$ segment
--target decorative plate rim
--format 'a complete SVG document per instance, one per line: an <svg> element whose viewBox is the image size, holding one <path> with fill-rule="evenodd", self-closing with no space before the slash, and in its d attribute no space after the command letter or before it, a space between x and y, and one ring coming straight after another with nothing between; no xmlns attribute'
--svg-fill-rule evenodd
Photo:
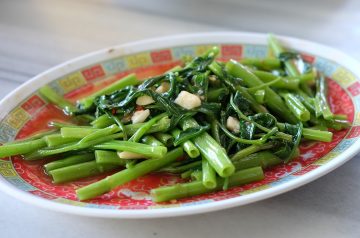
<svg viewBox="0 0 360 238"><path fill-rule="evenodd" d="M345 163L357 154L360 150L360 141L358 138L357 141L342 153L330 161L320 167L305 174L295 179L274 187L268 188L254 193L205 204L198 204L195 206L152 209L124 210L118 210L102 209L86 207L78 207L51 201L32 195L13 186L2 177L0 177L0 190L22 201L42 207L50 210L79 215L86 216L109 218L152 218L181 216L208 212L220 210L251 203L278 195L299 187L312 181L330 172ZM262 44L266 43L266 34L245 32L213 32L211 33L205 33L187 34L163 37L139 41L107 48L81 56L65 62L46 71L34 77L13 91L0 101L1 110L0 115L0 121L20 102L40 87L51 81L76 70L91 64L112 58L157 49L198 44L234 43L253 44ZM279 36L290 48L307 52L322 57L330 59L334 59L339 62L358 77L360 77L360 65L358 61L338 50L316 43L291 37Z"/></svg>

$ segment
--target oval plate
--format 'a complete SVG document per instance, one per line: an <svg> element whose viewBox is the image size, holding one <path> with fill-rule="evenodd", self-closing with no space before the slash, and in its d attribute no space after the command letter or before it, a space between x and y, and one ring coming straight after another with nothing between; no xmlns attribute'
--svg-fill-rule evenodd
<svg viewBox="0 0 360 238"><path fill-rule="evenodd" d="M263 181L222 191L180 200L170 203L154 204L149 197L149 190L160 185L173 184L180 180L176 176L153 174L140 178L96 199L85 202L77 202L74 191L76 188L97 180L105 176L100 176L62 185L53 185L39 165L44 162L25 162L18 156L0 159L0 186L1 190L23 201L53 210L80 215L102 217L135 218L167 217L203 213L243 205L274 196L296 188L324 175L352 158L360 149L360 123L359 110L356 105L360 102L360 66L357 61L336 50L312 42L286 37L279 37L287 47L301 53L306 61L313 63L327 76L329 84L329 98L332 109L337 113L346 114L353 124L351 129L335 132L332 143L309 142L301 144L301 156L287 165L280 165L266 172L266 177ZM220 46L222 59L238 59L242 57L264 57L268 55L266 44L266 35L247 33L203 33L177 36L148 40L114 47L86 55L59 65L33 78L10 94L0 102L0 142L5 142L24 137L47 127L47 122L52 119L66 119L61 111L49 103L38 94L37 89L47 84L68 99L74 101L134 71L140 78L159 74L180 63L181 58L187 55L195 56L202 53L212 45Z"/></svg>

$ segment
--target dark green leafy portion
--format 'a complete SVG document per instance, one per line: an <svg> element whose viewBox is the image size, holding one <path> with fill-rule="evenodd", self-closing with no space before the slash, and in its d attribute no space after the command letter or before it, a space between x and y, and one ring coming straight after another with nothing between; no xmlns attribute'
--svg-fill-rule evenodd
<svg viewBox="0 0 360 238"><path fill-rule="evenodd" d="M245 115L249 115L253 114L252 108L251 107L251 103L244 95L237 91L234 97L233 98L234 103L241 112Z"/></svg>
<svg viewBox="0 0 360 238"><path fill-rule="evenodd" d="M175 136L174 145L175 146L177 146L185 142L186 141L190 140L198 136L209 129L211 127L209 126L198 126L200 127L195 127L189 128L181 132L180 133L176 138Z"/></svg>
<svg viewBox="0 0 360 238"><path fill-rule="evenodd" d="M202 113L209 116L213 116L213 117L219 114L221 110L222 105L219 103L209 103L203 102L200 107L190 110L195 113L197 112Z"/></svg>
<svg viewBox="0 0 360 238"><path fill-rule="evenodd" d="M268 113L258 113L252 116L249 116L249 119L264 127L271 129L271 128L276 127L277 123L277 120L272 114Z"/></svg>
<svg viewBox="0 0 360 238"><path fill-rule="evenodd" d="M285 125L284 132L289 134L292 135L292 141L288 141L276 140L277 142L277 148L274 149L274 154L286 162L288 162L293 159L296 155L296 152L300 143L302 134L303 127L302 123L298 123L297 125L293 125L285 123Z"/></svg>
<svg viewBox="0 0 360 238"><path fill-rule="evenodd" d="M209 77L210 71L206 69L210 63L212 63L216 55L215 52L210 51L207 55L195 58L184 68L177 72L171 72L158 76L147 79L137 87L129 86L115 92L95 98L93 105L85 109L80 108L75 114L80 115L86 113L94 113L98 117L103 114L107 114L121 127L123 127L120 120L116 119L129 115L136 110L135 100L139 97L145 95L151 96L156 103L148 107L161 112L167 112L171 119L171 124L170 128L174 128L181 120L193 116L198 113L209 115L214 115L219 113L222 104L217 103L206 103L209 85ZM201 106L192 110L187 110L174 103L174 100L181 90L185 90L191 93L198 95L203 101ZM167 92L161 93L157 93L152 89L164 82L170 83L170 88Z"/></svg>
<svg viewBox="0 0 360 238"><path fill-rule="evenodd" d="M252 140L254 138L255 130L256 129L254 123L249 122L244 120L240 120L239 123L239 136L240 138Z"/></svg>
<svg viewBox="0 0 360 238"><path fill-rule="evenodd" d="M229 92L228 88L224 87L220 87L220 88L213 89L209 89L208 94L208 102L220 102L224 100L229 94Z"/></svg>
<svg viewBox="0 0 360 238"><path fill-rule="evenodd" d="M311 71L313 67L312 65L304 61L299 53L295 52L281 52L278 57L281 62L286 62L290 60L294 60L300 73L303 74L307 73Z"/></svg>
<svg viewBox="0 0 360 238"><path fill-rule="evenodd" d="M217 52L209 52L209 53L199 57L194 58L189 64L185 66L185 68L179 71L179 75L181 75L186 79L192 78L193 76L206 71L208 66L213 62L216 56Z"/></svg>
<svg viewBox="0 0 360 238"><path fill-rule="evenodd" d="M296 60L300 58L298 53L294 52L283 52L279 54L278 57L280 61L284 62L290 60L294 60L294 59Z"/></svg>
<svg viewBox="0 0 360 238"><path fill-rule="evenodd" d="M192 117L195 113L191 111L186 110L182 108L176 104L171 100L168 98L162 96L150 90L147 90L146 93L147 95L152 97L156 102L156 103L159 107L160 110L165 111L166 111L168 115L171 115L171 128L175 127L180 121L188 117Z"/></svg>
<svg viewBox="0 0 360 238"><path fill-rule="evenodd" d="M204 72L206 73L196 74L192 77L191 82L192 83L188 84L187 91L191 92L191 93L199 95L205 101L207 101L208 89L209 81L209 77L208 77L210 72L208 71Z"/></svg>

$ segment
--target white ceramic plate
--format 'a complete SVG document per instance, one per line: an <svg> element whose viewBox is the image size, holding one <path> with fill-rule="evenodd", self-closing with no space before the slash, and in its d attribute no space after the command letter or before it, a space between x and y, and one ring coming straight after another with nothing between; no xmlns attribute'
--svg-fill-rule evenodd
<svg viewBox="0 0 360 238"><path fill-rule="evenodd" d="M282 42L291 49L301 52L307 60L315 64L329 78L332 107L337 113L346 113L353 122L353 126L348 130L335 133L333 143L311 143L302 146L302 155L296 160L287 165L282 165L266 172L266 179L262 182L193 198L181 200L175 203L155 204L148 199L148 189L158 183L154 177L136 181L134 185L125 186L99 199L83 202L76 201L74 197L74 188L81 185L77 183L60 186L53 185L31 165L17 157L0 159L0 189L19 200L52 210L86 216L124 218L149 218L187 215L214 211L256 202L288 191L310 182L326 174L349 160L360 150L358 109L355 105L359 102L360 84L360 66L357 61L337 50L312 42L286 37L280 37ZM183 55L198 55L210 45L218 45L221 49L221 57L228 59L244 57L263 57L267 55L266 38L264 34L221 32L183 35L167 37L142 41L113 47L89 54L64 63L36 76L11 93L0 102L0 142L11 141L15 138L23 137L46 125L43 120L54 117L56 110L37 94L37 89L47 84L68 98L73 100L81 94L112 77L117 78L130 72L135 72L142 76L157 73L175 65ZM142 189L137 188L139 184L143 185ZM35 126L42 122L44 125Z"/></svg>

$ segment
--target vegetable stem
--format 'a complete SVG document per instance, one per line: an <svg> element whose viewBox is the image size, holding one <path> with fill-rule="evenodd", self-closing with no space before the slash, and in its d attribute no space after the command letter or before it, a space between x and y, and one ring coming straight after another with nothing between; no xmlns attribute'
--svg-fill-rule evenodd
<svg viewBox="0 0 360 238"><path fill-rule="evenodd" d="M94 140L88 141L81 143L80 142L70 143L69 144L52 147L44 148L34 152L25 156L25 160L35 160L40 159L43 157L59 154L71 151L75 151L85 149L100 143L113 140L118 138L122 136L122 135L118 133L116 134L110 135L100 138Z"/></svg>
<svg viewBox="0 0 360 238"><path fill-rule="evenodd" d="M264 59L258 58L244 58L239 61L241 64L250 66L254 66L254 67L266 70L270 70L277 69L281 68L281 62L279 59L275 58L262 58Z"/></svg>
<svg viewBox="0 0 360 238"><path fill-rule="evenodd" d="M61 135L65 138L79 138L81 139L90 134L96 131L100 130L100 128L94 128L88 127L84 128L78 127L62 127L61 130ZM151 134L157 132L162 132L168 130L168 129L170 125L170 119L166 117L162 118L158 122L151 126L151 128L144 134ZM137 130L146 124L147 123L135 123L137 124L132 124L126 125L124 126L128 134L128 135L132 136ZM118 133L121 134L122 136L122 133Z"/></svg>
<svg viewBox="0 0 360 238"><path fill-rule="evenodd" d="M165 113L161 113L163 114L160 114L151 119L143 125L133 134L129 140L130 141L138 142L145 133L146 135L147 131L149 131L152 126L162 118L163 118L168 115Z"/></svg>
<svg viewBox="0 0 360 238"><path fill-rule="evenodd" d="M259 151L261 152L254 153L246 156L240 159L241 160L234 161L234 165L236 168L236 170L241 170L258 166L260 166L264 169L266 169L272 166L274 166L284 162L283 160L282 160L272 153L268 151Z"/></svg>
<svg viewBox="0 0 360 238"><path fill-rule="evenodd" d="M222 190L224 183L224 179L218 179L217 184L215 188L210 188L205 187L202 181L196 181L188 183L177 184L175 185L162 187L151 190L151 195L154 202L163 202L181 198L193 196L215 191ZM235 173L229 177L228 186L231 187L237 186L261 180L265 177L264 176L263 171L261 167L248 168L250 169L241 170Z"/></svg>
<svg viewBox="0 0 360 238"><path fill-rule="evenodd" d="M238 160L240 160L249 155L257 152L263 150L269 149L273 147L274 146L273 143L269 142L261 145L253 145L246 147L246 148L239 151L235 154L232 156L231 160L234 162Z"/></svg>
<svg viewBox="0 0 360 238"><path fill-rule="evenodd" d="M51 162L44 165L44 168L47 173L48 173L53 170L81 163L86 162L93 160L94 160L94 154L90 153L86 154L81 154L72 156L62 159L54 161Z"/></svg>
<svg viewBox="0 0 360 238"><path fill-rule="evenodd" d="M272 84L271 87L281 89L297 90L299 87L300 80L298 78L288 79L290 78L280 77L280 79L280 80ZM255 75L261 80L265 83L272 82L277 79L279 78L279 76L273 75L272 73L264 71L256 70L251 70L251 72Z"/></svg>
<svg viewBox="0 0 360 238"><path fill-rule="evenodd" d="M97 149L113 150L120 151L126 151L135 153L143 155L146 157L153 158L163 158L167 151L167 148L162 146L152 146L130 141L119 141L113 140L115 141L110 141L102 144L98 144L94 146Z"/></svg>
<svg viewBox="0 0 360 238"><path fill-rule="evenodd" d="M309 128L303 128L302 133L302 137L303 135L304 139L321 141L326 142L331 142L332 140L333 133L328 131L317 130ZM285 124L283 123L277 123L277 127L278 126L280 130L284 130L285 126Z"/></svg>
<svg viewBox="0 0 360 238"><path fill-rule="evenodd" d="M198 149L193 143L192 141L188 140L182 143L181 144L181 145L186 153L188 154L190 158L195 158L199 156L200 155L200 151ZM180 135L180 131L179 129L175 129L171 131L172 136L175 138L176 138Z"/></svg>
<svg viewBox="0 0 360 238"><path fill-rule="evenodd" d="M106 165L110 164L114 165L125 166L126 164L126 160L120 159L117 153L117 152L102 150L95 150L95 155L96 163L97 163L101 165Z"/></svg>
<svg viewBox="0 0 360 238"><path fill-rule="evenodd" d="M316 82L316 87L315 106L316 104L315 111L316 117L323 115L324 119L329 120L333 119L335 117L334 116L327 101L327 89L326 80L325 78L321 73Z"/></svg>
<svg viewBox="0 0 360 238"><path fill-rule="evenodd" d="M192 139L195 145L203 156L210 164L221 177L227 177L234 173L235 168L234 167L227 155L225 149L218 144L206 131L204 133L195 138ZM180 122L183 130L188 128L200 126L193 118L188 118Z"/></svg>
<svg viewBox="0 0 360 238"><path fill-rule="evenodd" d="M159 140L161 142L168 147L174 146L173 145L174 139L170 134L159 132L155 132L157 133L154 133L155 138Z"/></svg>
<svg viewBox="0 0 360 238"><path fill-rule="evenodd" d="M274 111L278 115L286 120L291 123L295 123L298 121L289 110L284 103L279 95L269 88L265 88L265 94L266 92L265 100L270 109ZM235 77L239 77L243 79L245 84L249 87L253 87L262 85L262 81L256 76L242 65L235 61L231 60L226 63L226 69L229 73Z"/></svg>
<svg viewBox="0 0 360 238"><path fill-rule="evenodd" d="M196 170L194 171L193 171L190 177L191 177L191 180L200 181L202 180L203 174L201 170Z"/></svg>
<svg viewBox="0 0 360 238"><path fill-rule="evenodd" d="M45 136L44 135L44 139L48 147L52 147L66 144L79 141L79 139L77 138L73 138L69 137L65 138L59 133L57 134L53 134Z"/></svg>
<svg viewBox="0 0 360 238"><path fill-rule="evenodd" d="M150 135L147 135L142 138L142 143L152 146L163 146L165 145L154 137Z"/></svg>
<svg viewBox="0 0 360 238"><path fill-rule="evenodd" d="M27 154L42 148L46 146L46 141L42 138L38 139L34 139L36 140L22 142L11 144L4 145L0 146L0 158L22 154Z"/></svg>
<svg viewBox="0 0 360 238"><path fill-rule="evenodd" d="M66 114L68 114L76 110L76 107L70 102L65 99L52 89L50 86L46 85L39 89L40 94L44 97L49 101L57 106L62 109L63 109Z"/></svg>
<svg viewBox="0 0 360 238"><path fill-rule="evenodd" d="M133 168L125 169L112 175L105 178L99 181L76 190L77 195L80 200L85 200L93 198L108 192L115 188L139 177L149 173L157 170L175 161L179 157L183 156L183 152L182 148L176 148L168 153L162 158L147 160L141 162L135 165Z"/></svg>
<svg viewBox="0 0 360 238"><path fill-rule="evenodd" d="M211 189L215 188L217 184L216 177L216 173L207 160L203 158L202 161L202 179L203 185L207 188Z"/></svg>
<svg viewBox="0 0 360 238"><path fill-rule="evenodd" d="M202 162L200 161L195 161L181 166L175 167L169 167L161 169L161 171L166 172L177 174L180 173L187 171L187 170L201 167Z"/></svg>
<svg viewBox="0 0 360 238"><path fill-rule="evenodd" d="M78 179L96 175L114 170L114 169L118 168L118 165L100 165L95 162L97 161L88 161L90 162L86 162L69 166L56 169L49 172L53 179L54 183L59 184L57 183L62 183L76 180Z"/></svg>
<svg viewBox="0 0 360 238"><path fill-rule="evenodd" d="M284 99L286 104L293 114L301 121L305 122L309 120L310 120L310 113L297 97L290 93L285 92L281 92L280 94Z"/></svg>

